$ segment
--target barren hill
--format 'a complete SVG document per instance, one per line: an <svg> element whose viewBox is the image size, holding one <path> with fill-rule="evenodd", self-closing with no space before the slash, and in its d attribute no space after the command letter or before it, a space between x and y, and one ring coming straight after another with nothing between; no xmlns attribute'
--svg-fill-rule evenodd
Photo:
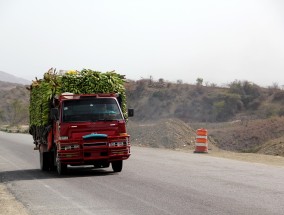
<svg viewBox="0 0 284 215"><path fill-rule="evenodd" d="M28 90L26 89L24 85L18 84L13 83L3 82L0 81L0 100L3 102L0 102L0 124L2 124L15 125L20 123L23 124L27 124L29 118L28 114L29 94Z"/></svg>
<svg viewBox="0 0 284 215"><path fill-rule="evenodd" d="M280 116L284 115L284 91L276 87L272 88L262 88L249 82L242 82L236 81L232 83L227 87L219 88L221 87L184 84L162 83L154 83L147 80L141 80L136 82L129 82L127 86L128 106L133 107L137 113L135 119L140 120L157 120L165 118L177 118L187 122L224 122L238 120L264 119L273 116Z"/></svg>
<svg viewBox="0 0 284 215"><path fill-rule="evenodd" d="M27 85L31 83L28 80L18 77L15 76L5 72L1 71L0 72L0 81L5 82L11 83L24 84L22 85L27 84Z"/></svg>

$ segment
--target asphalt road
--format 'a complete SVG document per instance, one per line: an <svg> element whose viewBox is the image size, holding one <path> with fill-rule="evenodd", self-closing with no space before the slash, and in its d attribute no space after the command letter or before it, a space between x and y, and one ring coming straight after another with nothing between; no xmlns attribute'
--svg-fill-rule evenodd
<svg viewBox="0 0 284 215"><path fill-rule="evenodd" d="M278 215L284 213L284 168L213 157L207 155L148 148L132 147L132 154L129 160L125 161L122 173L113 173L111 168L98 170L86 167L82 169L74 168L70 169L65 177L58 176L56 172L40 172L39 167L38 151L34 151L31 136L23 134L9 134L0 132L0 181L5 184L10 192L26 207L30 214L38 214L42 215L53 214L83 215L88 214L128 215L143 214L191 214L195 215L216 214L257 214Z"/></svg>

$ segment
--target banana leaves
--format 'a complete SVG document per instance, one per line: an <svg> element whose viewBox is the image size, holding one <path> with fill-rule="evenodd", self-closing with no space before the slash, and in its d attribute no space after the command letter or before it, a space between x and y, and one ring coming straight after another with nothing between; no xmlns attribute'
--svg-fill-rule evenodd
<svg viewBox="0 0 284 215"><path fill-rule="evenodd" d="M30 104L29 108L30 114L30 127L41 127L43 128L47 126L51 123L50 114L50 110L52 106L53 98L57 95L66 92L77 94L106 93L119 93L121 97L122 103L121 109L125 118L127 119L126 94L124 84L125 80L124 76L119 74L114 71L104 73L88 69L84 69L80 71L72 70L66 72L62 74L61 72L57 73L55 69L51 68L49 71L44 74L43 79L39 79L34 80L29 88L30 92Z"/></svg>

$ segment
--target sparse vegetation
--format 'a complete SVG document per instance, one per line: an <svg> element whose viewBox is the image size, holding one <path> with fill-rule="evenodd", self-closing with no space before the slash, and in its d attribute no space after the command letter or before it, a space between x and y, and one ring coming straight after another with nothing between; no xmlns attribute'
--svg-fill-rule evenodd
<svg viewBox="0 0 284 215"><path fill-rule="evenodd" d="M18 124L27 124L28 122L28 110L29 94L24 85L12 84L8 87L7 83L3 82L0 82L0 97L1 101L5 101L0 103L0 123L3 124L7 124L13 126L17 125Z"/></svg>

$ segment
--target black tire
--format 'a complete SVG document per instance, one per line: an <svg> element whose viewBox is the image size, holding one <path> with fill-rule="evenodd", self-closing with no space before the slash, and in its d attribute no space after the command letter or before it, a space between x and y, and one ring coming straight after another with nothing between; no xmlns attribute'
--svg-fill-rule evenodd
<svg viewBox="0 0 284 215"><path fill-rule="evenodd" d="M40 156L40 169L43 171L47 171L49 170L49 166L50 160L49 153L47 152L39 152Z"/></svg>
<svg viewBox="0 0 284 215"><path fill-rule="evenodd" d="M64 175L66 173L67 169L67 164L63 164L59 161L57 161L57 173L60 175Z"/></svg>
<svg viewBox="0 0 284 215"><path fill-rule="evenodd" d="M123 161L121 160L117 161L113 161L112 164L112 168L114 172L121 172L122 170L123 165Z"/></svg>
<svg viewBox="0 0 284 215"><path fill-rule="evenodd" d="M50 152L50 167L49 167L51 171L55 171L56 170L56 166L54 152Z"/></svg>

